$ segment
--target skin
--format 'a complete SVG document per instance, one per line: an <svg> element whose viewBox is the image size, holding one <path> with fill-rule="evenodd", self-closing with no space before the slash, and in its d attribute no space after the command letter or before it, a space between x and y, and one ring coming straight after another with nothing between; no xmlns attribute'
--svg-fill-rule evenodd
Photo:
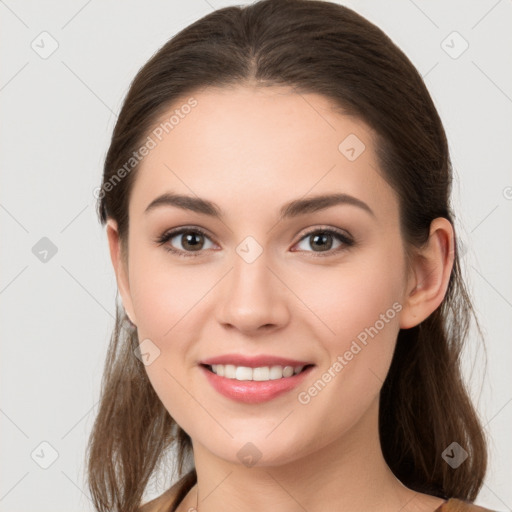
<svg viewBox="0 0 512 512"><path fill-rule="evenodd" d="M177 509L182 512L196 506L198 486L200 512L266 510L322 512L327 510L366 511L434 511L443 500L407 489L396 479L383 459L378 433L378 395L389 368L399 329L416 326L439 306L445 294L453 262L453 228L448 220L440 218L432 222L429 243L414 253L408 266L399 221L397 196L378 171L371 128L359 120L335 111L328 99L316 94L299 94L285 87L240 86L205 89L194 96L199 104L141 161L129 204L128 254L122 254L116 223L110 218L107 228L111 257L125 310L137 328L140 341L150 338L161 353L146 369L151 383L168 412L192 438L198 481ZM314 362L316 366L301 387L262 404L239 404L215 392L198 367L199 360L232 352L251 355L270 354ZM318 380L366 327L372 326L396 302L402 308L352 360L307 404L301 404L296 396ZM347 203L282 221L278 217L279 208L290 200L333 192L347 193L365 202L375 215ZM167 251L154 240L166 231L181 226L201 227L209 233L199 257L182 258ZM217 203L224 213L223 221L167 205L143 213L150 202L165 191L206 198ZM343 243L332 237L332 248L318 248L305 233L315 228L336 228L350 234L356 244L336 251ZM354 134L367 146L359 157L350 162L337 148L349 134ZM254 262L248 263L236 253L237 245L250 234L264 251ZM243 466L236 453L249 441L262 453L253 467ZM181 236L172 239L173 247L186 251L186 240Z"/></svg>

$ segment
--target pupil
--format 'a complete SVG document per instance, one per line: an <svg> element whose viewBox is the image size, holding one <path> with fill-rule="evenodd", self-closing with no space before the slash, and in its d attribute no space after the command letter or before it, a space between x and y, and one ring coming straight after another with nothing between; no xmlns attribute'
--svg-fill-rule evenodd
<svg viewBox="0 0 512 512"><path fill-rule="evenodd" d="M321 240L324 245L323 245L327 250L331 248L332 244L332 242L331 235L327 234L323 234L319 235L317 234L312 236L313 240L314 240L313 245L313 246L319 241L317 240ZM330 241L330 243L325 246L326 240L327 237Z"/></svg>
<svg viewBox="0 0 512 512"><path fill-rule="evenodd" d="M203 235L196 233L191 232L185 235L185 241L184 246L185 248L188 244L193 250L197 250L199 245L201 245L201 240L200 242L194 241L194 239L203 237Z"/></svg>

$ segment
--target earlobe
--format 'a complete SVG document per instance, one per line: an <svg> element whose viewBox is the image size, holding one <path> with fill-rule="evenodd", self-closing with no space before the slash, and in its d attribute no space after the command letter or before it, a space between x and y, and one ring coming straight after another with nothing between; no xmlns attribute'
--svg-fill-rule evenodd
<svg viewBox="0 0 512 512"><path fill-rule="evenodd" d="M400 320L400 328L406 329L416 326L424 320L439 307L443 300L447 290L454 261L454 235L453 226L447 218L437 218L431 223L429 239L426 245L418 251L412 262L412 271L408 282L404 304Z"/></svg>
<svg viewBox="0 0 512 512"><path fill-rule="evenodd" d="M115 272L118 289L121 296L124 309L131 323L136 325L136 319L133 311L133 307L130 293L130 289L128 277L128 272L122 252L121 242L116 221L109 218L106 225L111 260Z"/></svg>

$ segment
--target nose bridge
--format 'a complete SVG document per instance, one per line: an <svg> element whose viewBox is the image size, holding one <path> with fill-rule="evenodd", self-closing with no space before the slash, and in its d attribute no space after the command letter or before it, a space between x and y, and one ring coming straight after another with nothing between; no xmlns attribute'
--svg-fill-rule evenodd
<svg viewBox="0 0 512 512"><path fill-rule="evenodd" d="M261 326L280 326L287 321L288 312L283 291L283 286L270 269L272 264L269 260L267 253L252 237L248 237L239 244L233 257L233 268L227 277L227 283L220 298L219 321L225 324L229 324L241 330L248 331L257 329Z"/></svg>

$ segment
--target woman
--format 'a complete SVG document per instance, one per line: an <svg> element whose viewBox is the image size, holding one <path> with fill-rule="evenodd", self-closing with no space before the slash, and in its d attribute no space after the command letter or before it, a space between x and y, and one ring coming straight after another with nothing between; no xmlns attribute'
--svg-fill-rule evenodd
<svg viewBox="0 0 512 512"><path fill-rule="evenodd" d="M471 503L481 488L486 468L486 447L481 425L464 385L458 360L473 312L461 275L450 200L451 168L445 132L427 89L413 65L382 31L351 10L333 3L302 0L264 0L250 6L220 9L185 28L158 51L135 77L121 110L106 159L99 203L100 220L106 225L110 252L122 301L106 363L101 404L88 447L90 488L97 510L122 512L265 510L425 511L484 510ZM163 495L141 507L142 496L152 473L174 449L180 480Z"/></svg>

